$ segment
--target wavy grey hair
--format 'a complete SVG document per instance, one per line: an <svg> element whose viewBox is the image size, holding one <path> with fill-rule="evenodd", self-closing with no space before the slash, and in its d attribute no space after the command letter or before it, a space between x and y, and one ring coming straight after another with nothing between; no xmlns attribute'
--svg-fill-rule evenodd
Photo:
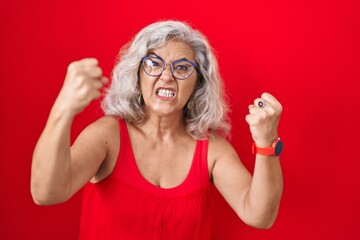
<svg viewBox="0 0 360 240"><path fill-rule="evenodd" d="M193 93L184 109L184 117L187 132L195 139L205 139L210 131L214 131L219 132L225 136L229 133L230 127L228 116L228 107L225 97L222 80L219 73L217 60L205 36L197 30L195 30L186 23L178 21L161 21L149 25L143 29L126 45L122 48L118 57L118 61L113 70L112 75L112 82L102 102L102 107L106 115L111 115L118 116L131 123L140 124L145 118L144 103L140 89L139 78L138 74L141 60L149 51L160 47L171 40L177 40L182 41L190 45L194 51L198 74L197 85Z"/></svg>

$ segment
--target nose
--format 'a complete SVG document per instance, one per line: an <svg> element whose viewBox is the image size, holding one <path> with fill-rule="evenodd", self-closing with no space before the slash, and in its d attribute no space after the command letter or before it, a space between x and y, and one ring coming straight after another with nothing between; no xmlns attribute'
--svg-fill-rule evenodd
<svg viewBox="0 0 360 240"><path fill-rule="evenodd" d="M171 69L172 65L171 67L171 64L166 64L164 69L160 77L162 80L167 81L173 81L174 79Z"/></svg>

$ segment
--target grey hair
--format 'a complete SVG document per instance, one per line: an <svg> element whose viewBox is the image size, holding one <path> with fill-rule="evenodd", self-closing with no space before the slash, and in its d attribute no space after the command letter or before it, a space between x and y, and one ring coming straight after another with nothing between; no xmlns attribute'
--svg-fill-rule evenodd
<svg viewBox="0 0 360 240"><path fill-rule="evenodd" d="M230 132L230 126L228 116L228 107L224 92L223 83L219 73L217 60L209 43L204 35L191 27L186 23L178 21L161 21L149 25L141 30L135 37L135 38L122 48L118 57L118 61L113 70L112 75L112 82L102 102L102 107L106 115L111 115L118 116L131 123L138 124L142 123L145 118L144 104L140 88L138 72L141 60L149 51L160 47L171 40L180 40L190 45L194 51L198 74L197 86L184 109L184 117L186 124L186 130L194 139L202 139L206 138L210 131L215 131L220 133L225 136Z"/></svg>

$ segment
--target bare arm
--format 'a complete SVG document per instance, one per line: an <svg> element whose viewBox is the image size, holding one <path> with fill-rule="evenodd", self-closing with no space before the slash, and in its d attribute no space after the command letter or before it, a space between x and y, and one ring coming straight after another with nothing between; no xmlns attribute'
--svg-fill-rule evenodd
<svg viewBox="0 0 360 240"><path fill-rule="evenodd" d="M31 191L34 201L38 204L53 204L65 201L69 198L94 175L105 158L107 150L106 145L101 144L101 138L96 138L98 142L90 141L81 148L73 152L70 147L70 132L72 123L76 114L80 112L93 100L100 96L100 90L103 85L107 83L107 79L102 76L102 72L96 59L84 59L70 64L64 84L54 104L45 127L38 141L33 154L33 158L31 174ZM91 135L96 134L96 128L90 126L82 135L79 141L91 137ZM79 157L80 153L84 153L83 157ZM83 149L87 148L88 152Z"/></svg>
<svg viewBox="0 0 360 240"><path fill-rule="evenodd" d="M212 173L215 184L219 191L241 219L249 225L259 228L270 228L273 224L277 215L283 188L283 184L282 173L279 158L274 156L268 156L256 155L256 159L254 172L252 176L242 164L232 146L224 139L214 136L210 142L210 147L209 154L215 158L215 162ZM265 102L267 108L259 108L254 105L249 106L249 115L245 118L249 124L253 139L258 146L266 147L271 146L272 141L277 139L277 128L282 108L275 98L268 94L263 94L261 100ZM259 102L258 98L255 103Z"/></svg>

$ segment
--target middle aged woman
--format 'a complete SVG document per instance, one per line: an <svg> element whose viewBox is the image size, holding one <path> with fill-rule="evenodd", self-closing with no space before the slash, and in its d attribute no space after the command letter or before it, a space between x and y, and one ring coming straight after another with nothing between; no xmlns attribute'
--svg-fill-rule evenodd
<svg viewBox="0 0 360 240"><path fill-rule="evenodd" d="M270 228L275 221L282 192L282 174L278 156L281 150L277 129L282 109L280 103L270 94L264 93L249 106L249 113L246 117L254 142L253 150L257 154L253 177L243 165L232 146L225 138L230 129L227 119L227 108L217 62L205 37L185 23L176 21L165 21L151 24L139 32L120 54L119 61L113 72L112 83L103 101L103 108L107 116L101 118L90 125L80 134L72 147L70 147L70 130L74 117L92 101L100 96L100 90L107 81L104 77L96 59L84 59L70 64L64 85L52 109L47 123L34 152L32 171L32 194L36 203L46 205L66 201L89 181L85 188L80 234L80 239L209 239L212 230L213 210L210 191L214 185L237 214L245 223L258 228Z"/></svg>

